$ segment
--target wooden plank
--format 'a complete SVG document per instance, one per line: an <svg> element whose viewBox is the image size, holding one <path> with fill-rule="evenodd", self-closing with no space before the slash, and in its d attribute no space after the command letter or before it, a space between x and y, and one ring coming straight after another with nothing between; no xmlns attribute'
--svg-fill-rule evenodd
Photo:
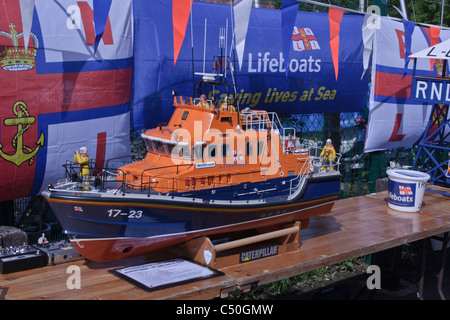
<svg viewBox="0 0 450 320"><path fill-rule="evenodd" d="M427 203L419 213L408 213L395 211L388 208L386 202L387 192L379 194L343 200L337 202L332 212L328 215L312 219L309 229L303 230L300 250L275 258L266 259L263 266L254 261L249 267L237 266L222 270L236 278L239 287L250 283L265 284L313 270L317 268L387 249L432 236L450 230L450 211L447 207L449 199L436 194L428 193L424 199ZM339 230L335 227L339 225ZM328 226L323 229L324 225Z"/></svg>
<svg viewBox="0 0 450 320"><path fill-rule="evenodd" d="M227 275L202 281L195 282L173 288L152 292L146 292L123 280L111 274L109 270L127 266L143 264L149 261L143 257L124 260L116 263L96 263L84 260L9 274L0 275L0 291L5 299L22 300L30 299L37 300L69 299L67 300L114 299L126 300L137 299L210 299L216 297L222 288L235 286L234 280ZM66 282L70 275L67 271L68 265L74 265L80 267L81 283L81 289L68 289ZM180 290L183 294L180 297Z"/></svg>
<svg viewBox="0 0 450 320"><path fill-rule="evenodd" d="M119 299L123 300L134 299L208 299L216 297L224 297L236 288L247 289L252 283L265 284L313 270L317 268L380 251L439 234L450 230L450 220L449 197L440 194L426 191L424 198L424 204L419 213L406 213L389 209L387 205L387 192L383 192L337 201L331 213L321 216L311 218L310 227L302 230L299 249L266 258L220 268L226 274L220 277L204 280L153 292L146 292L110 273L112 269L172 258L173 254L165 252L145 257L140 257L109 263L96 263L82 260L9 274L0 274L0 299ZM68 289L66 282L70 275L67 271L69 265L79 266L81 274L81 289Z"/></svg>

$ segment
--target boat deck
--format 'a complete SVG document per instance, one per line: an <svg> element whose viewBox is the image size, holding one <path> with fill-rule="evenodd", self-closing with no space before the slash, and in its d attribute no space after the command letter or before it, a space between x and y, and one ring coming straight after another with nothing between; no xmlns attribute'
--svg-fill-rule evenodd
<svg viewBox="0 0 450 320"><path fill-rule="evenodd" d="M144 291L108 272L121 267L137 265L152 261L147 257L140 257L108 263L98 263L82 260L51 266L8 274L0 274L0 299L118 299L122 300L141 299L207 299L224 296L236 289L245 289L255 283L260 285L273 282L352 258L363 256L450 231L450 222L449 197L438 193L425 191L424 204L419 213L411 213L399 212L389 209L387 205L387 191L379 193L337 201L331 213L323 216L311 218L309 228L301 231L299 249L258 260L220 268L224 275L217 277L150 292ZM80 289L68 289L66 282L72 274L67 272L70 265L80 266ZM156 261L171 258L170 254L165 252L153 257Z"/></svg>

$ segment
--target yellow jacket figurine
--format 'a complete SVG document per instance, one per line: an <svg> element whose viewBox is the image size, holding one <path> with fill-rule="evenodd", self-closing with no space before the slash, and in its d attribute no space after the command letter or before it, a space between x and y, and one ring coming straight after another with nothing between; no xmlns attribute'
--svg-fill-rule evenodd
<svg viewBox="0 0 450 320"><path fill-rule="evenodd" d="M336 156L336 153L334 148L332 144L330 143L332 142L331 139L327 139L326 144L323 148L323 149L320 155L321 157L325 157L323 158L328 161L330 160L334 160Z"/></svg>
<svg viewBox="0 0 450 320"><path fill-rule="evenodd" d="M82 177L83 181L89 184L89 158L86 152L87 152L87 148L85 147L81 147L79 151L77 149L75 152L74 157L74 161L79 164L80 168L80 176Z"/></svg>
<svg viewBox="0 0 450 320"><path fill-rule="evenodd" d="M235 107L227 100L229 100L228 97L225 97L223 102L221 106L220 105L220 110L223 111L236 111Z"/></svg>
<svg viewBox="0 0 450 320"><path fill-rule="evenodd" d="M197 106L199 106L205 108L210 109L210 105L207 100L205 94L203 94L200 96L200 100L197 104Z"/></svg>

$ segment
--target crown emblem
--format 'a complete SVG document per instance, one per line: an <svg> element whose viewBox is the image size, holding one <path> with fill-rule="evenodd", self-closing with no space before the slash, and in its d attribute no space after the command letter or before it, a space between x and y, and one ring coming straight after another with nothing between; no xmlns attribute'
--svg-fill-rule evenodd
<svg viewBox="0 0 450 320"><path fill-rule="evenodd" d="M23 47L19 48L18 42L19 38L23 38L23 32L19 33L15 30L15 25L11 23L9 26L11 29L10 33L0 31L0 42L3 42L0 45L0 67L8 71L23 71L33 69L35 66L35 57L38 47L38 41L36 37L33 33L30 33L30 37L34 40L33 41L34 46L29 46L32 44L30 43L26 51ZM6 43L3 41L6 36L11 42Z"/></svg>

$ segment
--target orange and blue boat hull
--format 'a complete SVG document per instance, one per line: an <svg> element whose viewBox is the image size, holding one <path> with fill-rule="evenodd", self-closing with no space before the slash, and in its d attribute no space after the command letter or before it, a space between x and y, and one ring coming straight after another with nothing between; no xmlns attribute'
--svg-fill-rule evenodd
<svg viewBox="0 0 450 320"><path fill-rule="evenodd" d="M310 217L329 213L340 192L340 175L317 178L308 178L302 192L288 201L288 192L280 178L265 185L275 187L264 189L261 184L247 184L240 186L217 188L213 191L204 191L197 193L164 195L130 194L125 195L102 192L47 192L43 193L76 249L87 259L101 262L126 258L167 248L200 236L219 238L237 232L300 221L308 222Z"/></svg>

